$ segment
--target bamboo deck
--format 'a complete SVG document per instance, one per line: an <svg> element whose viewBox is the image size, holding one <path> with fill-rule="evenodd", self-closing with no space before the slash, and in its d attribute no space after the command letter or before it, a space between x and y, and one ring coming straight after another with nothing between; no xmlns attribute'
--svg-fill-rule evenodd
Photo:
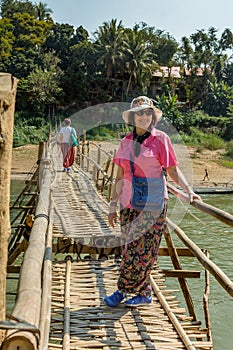
<svg viewBox="0 0 233 350"><path fill-rule="evenodd" d="M173 350L186 348L157 297L153 295L153 305L134 309L126 307L122 304L115 308L106 307L102 300L104 296L115 290L118 273L118 263L113 260L103 262L95 261L79 261L73 262L69 261L53 263L51 324L49 346L49 350L64 349L125 349L160 349ZM212 344L206 340L206 331L201 329L199 322L192 322L191 318L185 315L185 309L179 306L179 301L172 295L172 291L166 290L163 274L154 269L153 276L154 281L165 298L170 308L170 312L174 313L182 328L190 340L190 349L212 349Z"/></svg>
<svg viewBox="0 0 233 350"><path fill-rule="evenodd" d="M53 237L58 239L57 252L62 251L65 246L75 242L75 250L79 254L84 252L77 249L77 243L91 247L93 253L97 252L98 248L105 247L113 248L121 245L120 228L118 224L114 229L108 226L108 211L109 203L96 191L92 179L83 171L75 165L71 173L67 174L62 171L60 156L59 154L54 154L58 157L57 164L57 175L56 180L53 186L52 195L54 206L53 231ZM67 251L73 253L72 249Z"/></svg>

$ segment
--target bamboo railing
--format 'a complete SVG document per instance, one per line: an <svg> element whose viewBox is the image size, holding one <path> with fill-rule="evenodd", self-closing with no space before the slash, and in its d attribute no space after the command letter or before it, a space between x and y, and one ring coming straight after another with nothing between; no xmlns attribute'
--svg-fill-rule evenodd
<svg viewBox="0 0 233 350"><path fill-rule="evenodd" d="M45 250L45 239L47 231L49 218L50 194L51 181L50 156L48 148L44 152L44 157L42 157L40 167L41 180L40 185L40 193L34 222L30 237L28 248L26 251L21 269L18 289L17 298L12 315L18 321L23 320L24 323L32 327L31 331L25 331L16 321L15 328L8 331L5 339L2 345L3 350L21 348L25 350L37 349L39 340L38 336L39 332L39 325L41 306L41 279L42 267Z"/></svg>
<svg viewBox="0 0 233 350"><path fill-rule="evenodd" d="M84 140L79 143L79 152L78 150L80 160L79 164L81 168L87 170L85 171L90 171L90 166L92 163L92 177L95 183L97 188L103 195L104 191L108 194L105 194L108 201L110 201L111 197L112 189L112 183L114 175L114 170L115 166L112 160L114 156L114 152L108 152L101 148L101 146L95 142L91 141L86 141L86 138L84 136ZM90 146L96 147L97 151L97 156L95 160L90 156ZM103 163L105 164L103 168ZM104 158L104 162L103 161Z"/></svg>
<svg viewBox="0 0 233 350"><path fill-rule="evenodd" d="M1 268L0 279L0 321L5 320L6 304L6 281L7 263L8 241L11 229L10 224L10 184L11 170L12 150L13 138L14 118L15 102L17 86L17 79L6 73L0 73L0 264ZM3 337L3 333L0 329L0 343Z"/></svg>

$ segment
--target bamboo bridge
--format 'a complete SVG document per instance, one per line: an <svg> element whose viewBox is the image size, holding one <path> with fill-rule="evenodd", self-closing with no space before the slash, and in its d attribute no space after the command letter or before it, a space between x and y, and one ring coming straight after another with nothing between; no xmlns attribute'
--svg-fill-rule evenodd
<svg viewBox="0 0 233 350"><path fill-rule="evenodd" d="M164 235L165 244L159 249L159 255L170 259L175 269L166 270L156 266L151 276L151 282L153 289L153 305L134 309L128 308L121 304L115 308L108 308L103 302L104 296L115 291L122 248L124 244L118 227L113 229L108 226L107 219L108 209L114 175L113 153L103 150L100 144L84 140L80 142L78 155L73 170L69 173L63 173L61 153L55 137L45 143L41 143L38 152L39 160L33 169L32 174L25 182L25 187L12 205L10 212L14 213L11 223L12 232L8 243L8 277L20 273L16 300L12 315L6 315L6 320L0 323L1 328L5 333L1 349L31 350L84 349L152 349L214 349L208 303L210 282L209 274L213 275L229 295L233 297L233 283L209 258L208 251L203 251L192 242L183 231L168 218L166 231ZM200 278L201 272L205 274L203 302L203 320L198 320L188 283L188 278ZM233 226L233 216L203 202L195 201L194 206L228 225ZM198 259L200 263L200 271L185 269L181 264L182 256ZM188 201L187 196L169 184L169 192L182 201ZM166 287L167 277L177 279L180 291ZM174 245L172 235L177 235L186 247L179 248ZM16 264L22 256L22 264ZM184 306L180 306L183 299Z"/></svg>
<svg viewBox="0 0 233 350"><path fill-rule="evenodd" d="M110 308L103 304L103 297L115 290L124 242L120 234L119 225L114 230L108 226L107 217L115 171L112 161L114 153L102 149L100 144L87 141L84 137L79 146L79 151L72 172L63 173L61 153L55 137L50 136L48 142L40 143L38 150L38 160L26 179L24 188L10 207L11 218L8 214L7 206L9 202L10 172L13 130L13 119L17 80L7 73L0 73L0 229L0 263L1 267L0 282L0 350L7 350L108 350L137 350L214 349L208 302L210 291L210 274L215 278L229 296L233 297L233 283L216 264L211 261L208 251L200 249L168 216L163 242L159 250L159 257L170 260L173 269L162 269L158 264L150 275L153 292L153 304L148 307L128 308L121 304L115 308ZM199 279L203 273L203 318L198 319L188 280L192 278ZM233 216L203 202L195 200L192 204L196 209L202 211L229 226L233 227ZM6 302L6 281L17 281L14 304L11 311L7 313ZM188 197L169 183L168 190L180 203L188 203ZM200 268L198 271L185 268L183 257L198 260ZM167 288L167 277L174 280L174 287ZM179 238L181 245L176 247L173 237Z"/></svg>

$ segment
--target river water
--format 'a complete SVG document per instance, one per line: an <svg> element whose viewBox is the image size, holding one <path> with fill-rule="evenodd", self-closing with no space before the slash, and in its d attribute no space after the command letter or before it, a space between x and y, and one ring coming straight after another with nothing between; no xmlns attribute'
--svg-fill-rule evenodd
<svg viewBox="0 0 233 350"><path fill-rule="evenodd" d="M207 249L210 254L210 258L233 282L233 228L222 223L216 219L190 206L184 208L185 215L181 215L179 219L179 225L191 240L202 249ZM233 299L219 284L211 274L210 277L210 287L209 306L215 350L233 350ZM180 258L183 269L197 270L201 271L201 279L188 279L189 288L191 293L198 317L203 321L203 329L205 325L201 300L202 301L204 290L204 273L201 265L195 258ZM233 196L229 194L224 195L202 195L203 201L227 212L233 215ZM20 192L24 185L23 181L13 180L11 184L11 201L14 201L16 197ZM177 200L171 195L168 215L172 220L176 214L173 209ZM159 264L161 268L173 268L167 257L159 257ZM166 278L166 285L174 289L178 289L178 284L174 278ZM11 312L14 296L7 296L8 312ZM15 282L11 280L7 282L8 292L12 292L15 287ZM176 247L184 246L172 232L172 237ZM178 205L178 217L182 210ZM161 246L166 244L163 239Z"/></svg>
<svg viewBox="0 0 233 350"><path fill-rule="evenodd" d="M186 209L186 214L179 225L186 234L199 248L209 250L210 258L233 282L233 228L222 223L216 219L198 210L191 206ZM211 274L210 276L210 285L209 308L211 320L213 337L215 350L233 350L233 299L215 279ZM199 319L204 322L203 309L200 303L203 297L204 289L204 272L200 263L195 258L180 258L183 269L201 270L201 279L188 279L189 288L195 305L200 305L196 310ZM208 204L212 205L233 215L233 194L225 195L201 195L203 201ZM159 263L160 267L165 266L171 267L164 258L159 258ZM172 233L173 240L177 247L183 246L177 237ZM174 285L174 279L165 279L168 286ZM174 200L172 197L170 201L171 209ZM172 208L170 211L172 216Z"/></svg>

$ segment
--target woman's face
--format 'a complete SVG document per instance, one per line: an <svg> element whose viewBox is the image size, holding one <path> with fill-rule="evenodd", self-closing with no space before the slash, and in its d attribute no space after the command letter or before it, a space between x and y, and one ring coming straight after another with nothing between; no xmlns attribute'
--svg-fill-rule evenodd
<svg viewBox="0 0 233 350"><path fill-rule="evenodd" d="M148 130L148 129L152 122L153 116L153 110L149 108L148 109L144 109L137 112L135 112L135 115L134 120L136 128L139 128L144 130Z"/></svg>

